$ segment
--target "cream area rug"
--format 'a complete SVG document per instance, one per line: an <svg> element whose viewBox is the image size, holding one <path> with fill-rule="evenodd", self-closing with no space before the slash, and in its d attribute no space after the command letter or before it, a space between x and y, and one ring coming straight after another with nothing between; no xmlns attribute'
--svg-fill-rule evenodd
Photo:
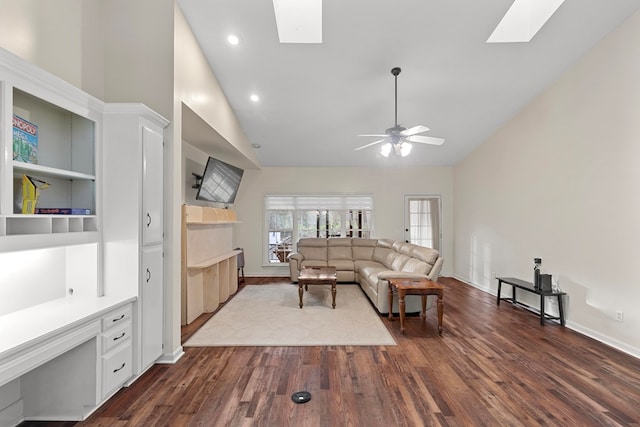
<svg viewBox="0 0 640 427"><path fill-rule="evenodd" d="M383 320L371 305L358 285L337 285L336 309L331 309L331 294L329 285L311 285L303 296L303 308L299 308L298 284L281 284L279 285L248 285L243 288L187 341L184 345L188 347L209 346L279 346L396 345L395 341L384 325Z"/></svg>

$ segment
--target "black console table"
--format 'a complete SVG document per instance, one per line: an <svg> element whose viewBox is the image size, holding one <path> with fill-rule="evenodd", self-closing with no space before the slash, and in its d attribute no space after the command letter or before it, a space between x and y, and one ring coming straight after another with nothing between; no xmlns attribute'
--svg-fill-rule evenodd
<svg viewBox="0 0 640 427"><path fill-rule="evenodd" d="M528 282L516 278L506 277L498 277L497 304L499 305L501 300L506 300L514 304L522 306L533 312L539 312L541 326L544 325L545 319L554 320L559 320L561 325L565 325L563 302L562 297L567 294L563 292L545 291L535 288L533 283ZM516 288L521 289L536 294L540 296L540 307L539 311L536 310L532 307L520 302L516 298ZM559 310L559 317L554 317L545 313L545 297L553 297L557 297ZM504 283L512 286L512 297L501 298L501 291L502 283Z"/></svg>

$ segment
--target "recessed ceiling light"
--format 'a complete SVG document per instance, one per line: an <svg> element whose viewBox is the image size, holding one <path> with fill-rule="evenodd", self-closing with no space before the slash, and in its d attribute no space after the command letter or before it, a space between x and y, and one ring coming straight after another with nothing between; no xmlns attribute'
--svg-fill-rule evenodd
<svg viewBox="0 0 640 427"><path fill-rule="evenodd" d="M274 9L279 39L280 43L322 43L322 0L273 0Z"/></svg>
<svg viewBox="0 0 640 427"><path fill-rule="evenodd" d="M255 143L251 145L256 149L258 149L262 147L260 146L262 145Z"/></svg>
<svg viewBox="0 0 640 427"><path fill-rule="evenodd" d="M258 102L260 99L258 95L254 94L250 95L250 97L251 101L256 102Z"/></svg>
<svg viewBox="0 0 640 427"><path fill-rule="evenodd" d="M565 0L515 0L486 43L529 42L547 21L556 11Z"/></svg>
<svg viewBox="0 0 640 427"><path fill-rule="evenodd" d="M229 36L228 34L227 41L232 45L238 45L240 41L238 36L231 34Z"/></svg>

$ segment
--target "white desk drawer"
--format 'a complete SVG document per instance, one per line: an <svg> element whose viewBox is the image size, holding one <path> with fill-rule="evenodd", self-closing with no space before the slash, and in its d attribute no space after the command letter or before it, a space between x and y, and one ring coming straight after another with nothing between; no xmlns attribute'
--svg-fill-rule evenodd
<svg viewBox="0 0 640 427"><path fill-rule="evenodd" d="M102 357L103 383L103 398L105 398L111 393L122 386L132 375L132 351L131 340L127 339L126 344L118 347L111 352Z"/></svg>
<svg viewBox="0 0 640 427"><path fill-rule="evenodd" d="M118 309L113 311L112 311L102 317L102 330L106 331L113 327L126 323L131 317L131 304L128 304Z"/></svg>
<svg viewBox="0 0 640 427"><path fill-rule="evenodd" d="M102 354L105 354L118 345L124 342L132 336L132 328L131 323L132 322L128 321L125 323L118 322L117 326L113 327L106 332L102 333Z"/></svg>

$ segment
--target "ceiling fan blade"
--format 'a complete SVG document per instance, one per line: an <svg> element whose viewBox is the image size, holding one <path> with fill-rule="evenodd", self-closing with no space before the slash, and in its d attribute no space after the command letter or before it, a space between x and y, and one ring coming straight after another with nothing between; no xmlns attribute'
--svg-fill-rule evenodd
<svg viewBox="0 0 640 427"><path fill-rule="evenodd" d="M374 137L383 138L389 136L386 134L364 134L362 135L357 135L360 137Z"/></svg>
<svg viewBox="0 0 640 427"><path fill-rule="evenodd" d="M384 142L388 139L384 138L383 139L377 140L373 142L359 147L354 149L354 151L357 151L375 145L379 143Z"/></svg>
<svg viewBox="0 0 640 427"><path fill-rule="evenodd" d="M415 136L410 136L405 139L411 142L426 144L437 145L439 145L438 146L443 144L445 140L442 138L423 136L413 135Z"/></svg>
<svg viewBox="0 0 640 427"><path fill-rule="evenodd" d="M399 133L403 136L409 136L428 131L430 130L429 128L423 125L418 125L411 128L405 130Z"/></svg>

